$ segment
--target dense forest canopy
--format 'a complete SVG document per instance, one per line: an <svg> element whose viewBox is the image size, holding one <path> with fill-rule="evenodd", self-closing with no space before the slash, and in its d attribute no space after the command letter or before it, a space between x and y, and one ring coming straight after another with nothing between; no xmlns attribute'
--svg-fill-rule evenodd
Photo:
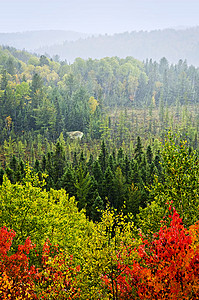
<svg viewBox="0 0 199 300"><path fill-rule="evenodd" d="M116 57L108 57L98 60L77 58L72 65L65 62L56 62L43 55L39 57L30 54L26 52L7 47L1 47L0 51L1 77L0 104L1 108L0 112L1 116L0 123L1 132L0 139L2 140L12 132L20 136L23 132L32 131L43 134L47 131L50 139L54 140L62 133L77 130L90 134L92 138L99 138L103 119L106 111L117 107L129 109L149 107L153 110L159 107L160 113L165 114L166 107L175 106L178 111L182 105L196 105L199 98L199 69L193 66L188 66L187 62L181 60L176 64L170 64L166 58L162 58L159 62L148 60L141 62L131 57L123 59Z"/></svg>
<svg viewBox="0 0 199 300"><path fill-rule="evenodd" d="M111 299L115 300L130 299L176 299L186 295L187 299L198 299L198 260L199 250L198 235L199 199L198 175L199 85L199 69L183 59L172 65L164 56L158 61L148 59L142 62L132 57L120 58L116 56L99 59L88 59L76 58L72 65L56 57L52 60L45 55L38 56L10 47L1 46L0 51L0 257L0 292L4 297L42 299Z"/></svg>
<svg viewBox="0 0 199 300"><path fill-rule="evenodd" d="M159 141L163 141L169 127L180 132L181 136L188 138L189 145L196 150L198 142L198 125L199 69L188 65L186 61L181 60L175 65L169 63L166 58L162 58L159 62L148 60L141 62L129 56L124 59L116 57L108 57L98 60L76 58L73 64L69 64L52 60L43 55L38 57L26 52L7 47L1 47L0 52L1 73L0 82L0 132L1 152L0 161L2 165L1 176L6 172L12 182L16 182L24 177L24 164L27 159L36 172L45 173L49 175L46 181L48 191L52 187L57 189L64 188L71 196L75 196L79 203L79 209L87 208L87 213L90 218L95 218L93 210L97 198L104 209L109 200L114 208L120 209L136 195L137 203L129 204L127 210L137 214L140 205L143 209L150 200L145 186L151 184L155 173L162 181L163 173L160 163L160 148ZM78 132L83 141L71 140L71 132Z"/></svg>

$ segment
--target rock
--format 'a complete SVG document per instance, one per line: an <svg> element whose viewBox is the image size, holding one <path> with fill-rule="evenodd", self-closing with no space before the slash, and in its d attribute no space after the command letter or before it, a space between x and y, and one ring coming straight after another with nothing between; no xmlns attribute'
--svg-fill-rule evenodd
<svg viewBox="0 0 199 300"><path fill-rule="evenodd" d="M72 132L67 132L67 133L71 139L81 139L83 136L83 132L79 131L70 131Z"/></svg>

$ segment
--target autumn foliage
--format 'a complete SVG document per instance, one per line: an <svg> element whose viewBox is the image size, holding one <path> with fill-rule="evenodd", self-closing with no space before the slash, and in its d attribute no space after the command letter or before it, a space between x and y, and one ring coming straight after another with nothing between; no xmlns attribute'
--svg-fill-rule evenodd
<svg viewBox="0 0 199 300"><path fill-rule="evenodd" d="M104 283L108 290L107 294L113 299L199 299L199 244L198 240L199 222L191 226L189 230L185 228L179 215L174 208L169 207L171 214L169 217L171 224L162 226L158 233L154 234L152 239L140 234L142 242L136 249L122 244L122 252L117 253L117 267L114 273L103 274L102 277ZM42 255L41 267L37 269L29 264L29 252L35 248L28 237L23 245L19 245L16 253L9 255L12 243L15 236L15 232L4 227L0 231L0 270L1 274L0 281L0 289L1 299L82 299L78 279L78 275L81 271L79 266L75 266L72 257L52 246L48 240L44 245ZM128 257L135 257L129 260Z"/></svg>
<svg viewBox="0 0 199 300"><path fill-rule="evenodd" d="M43 249L42 262L42 268L38 276L37 285L37 294L40 299L79 299L80 295L80 290L76 284L76 276L80 269L79 265L74 268L73 257L67 255L61 251L59 252L55 246L54 248L48 240L44 245Z"/></svg>
<svg viewBox="0 0 199 300"><path fill-rule="evenodd" d="M12 243L13 239L16 235L14 231L10 230L9 232L7 228L3 227L0 231L0 275L1 273L0 282L0 299L37 299L35 292L35 286L34 281L37 276L37 271L34 266L29 267L29 260L28 255L30 250L34 247L28 237L23 245L19 245L16 253L9 255L9 253Z"/></svg>
<svg viewBox="0 0 199 300"><path fill-rule="evenodd" d="M137 245L136 241L130 245L124 243L118 248L117 255L110 253L110 259L112 268L106 268L107 272L101 275L101 289L103 290L104 299L125 300L144 299L166 299L170 300L179 299L199 299L199 221L187 228L183 225L182 220L174 207L169 206L170 215L162 222L162 226L159 231L151 237L140 233L141 241L139 245L134 247L133 244ZM24 244L18 246L18 250L14 252L12 248L12 243L15 236L15 232L4 227L0 231L0 299L88 299L83 296L81 288L85 289L90 284L86 281L81 281L83 277L80 273L84 271L84 266L80 267L75 261L73 256L53 245L47 240L43 247L40 264L38 268L30 264L30 255L32 252L37 253L36 248L31 242L30 238L27 238ZM94 296L94 298L89 298L98 300L101 297ZM98 294L102 293L99 289ZM104 293L106 289L106 296Z"/></svg>
<svg viewBox="0 0 199 300"><path fill-rule="evenodd" d="M64 255L56 250L56 247L52 247L49 241L46 242L44 246L41 261L41 267L36 269L35 266L30 266L29 261L29 254L35 247L31 242L30 237L25 241L24 245L19 245L16 253L9 255L15 232L4 227L0 231L0 299L75 299L79 299L79 291L75 286L75 276L79 270L79 266L73 269L73 260L71 256L67 259L66 255Z"/></svg>
<svg viewBox="0 0 199 300"><path fill-rule="evenodd" d="M170 217L170 226L163 225L157 234L154 234L152 240L141 234L142 244L136 249L131 249L127 248L126 252L126 256L130 256L132 251L136 252L137 256L129 266L125 264L119 253L117 266L119 275L115 278L113 286L110 276L105 276L104 280L112 294L118 295L116 299L183 299L199 299L199 251L198 238L199 222L192 226L189 231L185 228L179 215L174 208ZM172 208L168 207L171 212Z"/></svg>

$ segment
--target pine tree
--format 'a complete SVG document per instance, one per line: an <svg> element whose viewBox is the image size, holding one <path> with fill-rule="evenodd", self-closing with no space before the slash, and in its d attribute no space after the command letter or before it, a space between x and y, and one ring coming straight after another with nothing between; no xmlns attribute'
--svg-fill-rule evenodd
<svg viewBox="0 0 199 300"><path fill-rule="evenodd" d="M103 208L104 210L104 203L102 199L99 195L99 193L97 197L96 197L94 202L92 206L91 215L92 220L95 221L99 222L101 220L102 212Z"/></svg>
<svg viewBox="0 0 199 300"><path fill-rule="evenodd" d="M108 165L111 169L113 173L115 170L115 163L112 155L110 154L108 161Z"/></svg>
<svg viewBox="0 0 199 300"><path fill-rule="evenodd" d="M98 159L103 173L104 173L107 167L108 161L108 155L107 148L106 148L104 140L103 139L101 146L101 151L99 155L99 158Z"/></svg>
<svg viewBox="0 0 199 300"><path fill-rule="evenodd" d="M139 164L140 162L141 164L143 152L142 149L143 147L142 146L140 137L138 135L137 140L137 142L134 153L135 153L135 158Z"/></svg>
<svg viewBox="0 0 199 300"><path fill-rule="evenodd" d="M61 113L59 102L57 97L55 97L55 104L56 114L55 129L56 133L56 137L59 137L61 133L63 130L64 126Z"/></svg>
<svg viewBox="0 0 199 300"><path fill-rule="evenodd" d="M68 195L69 194L71 196L75 196L76 194L76 190L75 186L76 180L76 170L75 172L74 168L68 166L67 168L66 166L63 176L61 178L61 187L65 189Z"/></svg>
<svg viewBox="0 0 199 300"><path fill-rule="evenodd" d="M18 162L14 154L10 162L10 167L15 173L17 169Z"/></svg>
<svg viewBox="0 0 199 300"><path fill-rule="evenodd" d="M78 203L78 207L80 210L84 208L86 208L87 202L87 195L89 192L91 188L91 177L89 173L88 172L86 173L81 166L77 169L76 174L76 181L74 185L76 189L76 195Z"/></svg>
<svg viewBox="0 0 199 300"><path fill-rule="evenodd" d="M64 169L66 164L65 158L65 154L62 145L59 143L61 142L57 142L55 150L55 154L54 152L52 159L53 157L53 179L56 186L58 189L60 186L60 180L64 173Z"/></svg>
<svg viewBox="0 0 199 300"><path fill-rule="evenodd" d="M147 163L150 164L152 163L153 159L153 153L150 145L148 145L146 153Z"/></svg>
<svg viewBox="0 0 199 300"><path fill-rule="evenodd" d="M130 161L127 155L126 154L125 158L123 170L123 173L125 177L126 183L129 184L131 183L132 170L131 169Z"/></svg>
<svg viewBox="0 0 199 300"><path fill-rule="evenodd" d="M121 209L123 204L126 199L127 190L127 186L126 183L125 178L122 173L122 171L120 167L117 167L116 171L114 175L113 182L113 188L114 192L113 196L114 196L113 200L113 204L114 208L119 209L117 210Z"/></svg>
<svg viewBox="0 0 199 300"><path fill-rule="evenodd" d="M1 167L0 169L0 185L2 185L3 181L4 171Z"/></svg>
<svg viewBox="0 0 199 300"><path fill-rule="evenodd" d="M99 186L100 186L103 180L103 173L101 167L101 166L98 160L97 160L95 161L94 161L92 169L92 172L96 181L98 182Z"/></svg>
<svg viewBox="0 0 199 300"><path fill-rule="evenodd" d="M114 177L113 173L110 168L109 165L106 170L104 175L103 186L103 194L105 200L107 197L112 207L114 204L115 196L114 181ZM106 202L105 204L107 204Z"/></svg>
<svg viewBox="0 0 199 300"><path fill-rule="evenodd" d="M43 154L41 165L42 171L45 172L46 168L46 162L47 164L46 158L45 154L44 156Z"/></svg>
<svg viewBox="0 0 199 300"><path fill-rule="evenodd" d="M34 167L35 172L38 173L40 171L41 171L40 163L38 159L36 159Z"/></svg>

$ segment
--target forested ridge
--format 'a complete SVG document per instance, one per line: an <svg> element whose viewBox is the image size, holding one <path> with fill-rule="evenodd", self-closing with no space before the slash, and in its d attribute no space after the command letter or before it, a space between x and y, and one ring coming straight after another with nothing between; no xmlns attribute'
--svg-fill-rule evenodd
<svg viewBox="0 0 199 300"><path fill-rule="evenodd" d="M104 57L110 57L117 56L121 58L131 56L142 61L148 58L158 61L163 57L166 57L170 63L177 63L180 59L184 60L187 59L189 63L199 67L198 52L198 48L199 38L198 40L199 26L183 29L175 29L169 28L161 30L143 31L144 30L118 33L112 35L108 34L92 35L70 31L58 30L46 30L10 33L0 33L0 44L6 46L12 46L20 50L25 49L29 51L42 54L46 53L53 58L60 56L61 60L66 60L71 63L78 57L85 59L91 58L94 59L100 59Z"/></svg>
<svg viewBox="0 0 199 300"><path fill-rule="evenodd" d="M25 49L32 52L36 49L40 48L41 47L53 45L56 43L60 44L64 42L65 41L73 41L77 40L81 38L87 38L88 34L76 32L75 31L63 30L36 30L34 31L30 31L6 33L0 33L0 44L2 45L11 46L21 50Z"/></svg>
<svg viewBox="0 0 199 300"><path fill-rule="evenodd" d="M38 56L10 47L1 46L0 51L0 235L0 294L6 299L178 299L198 299L199 292L198 261L199 253L198 230L198 129L199 69L181 60L176 64L172 64L164 57L157 62L151 59L141 62L131 57L124 58L110 57L84 60L77 57L72 65L58 58L50 59L44 55ZM73 131L83 132L83 138L70 138Z"/></svg>
<svg viewBox="0 0 199 300"><path fill-rule="evenodd" d="M108 34L91 36L77 40L72 42L67 40L61 43L47 46L47 45L37 49L37 53L47 53L51 56L58 54L63 59L65 59L69 62L73 62L77 56L87 60L90 57L94 59L99 58L117 56L124 59L127 56L132 56L140 60L145 60L148 58L159 61L164 55L171 63L177 63L181 59L187 59L191 65L192 64L199 66L198 53L198 39L199 27L197 27L182 29L174 29L170 28L161 30L124 32L111 35Z"/></svg>

